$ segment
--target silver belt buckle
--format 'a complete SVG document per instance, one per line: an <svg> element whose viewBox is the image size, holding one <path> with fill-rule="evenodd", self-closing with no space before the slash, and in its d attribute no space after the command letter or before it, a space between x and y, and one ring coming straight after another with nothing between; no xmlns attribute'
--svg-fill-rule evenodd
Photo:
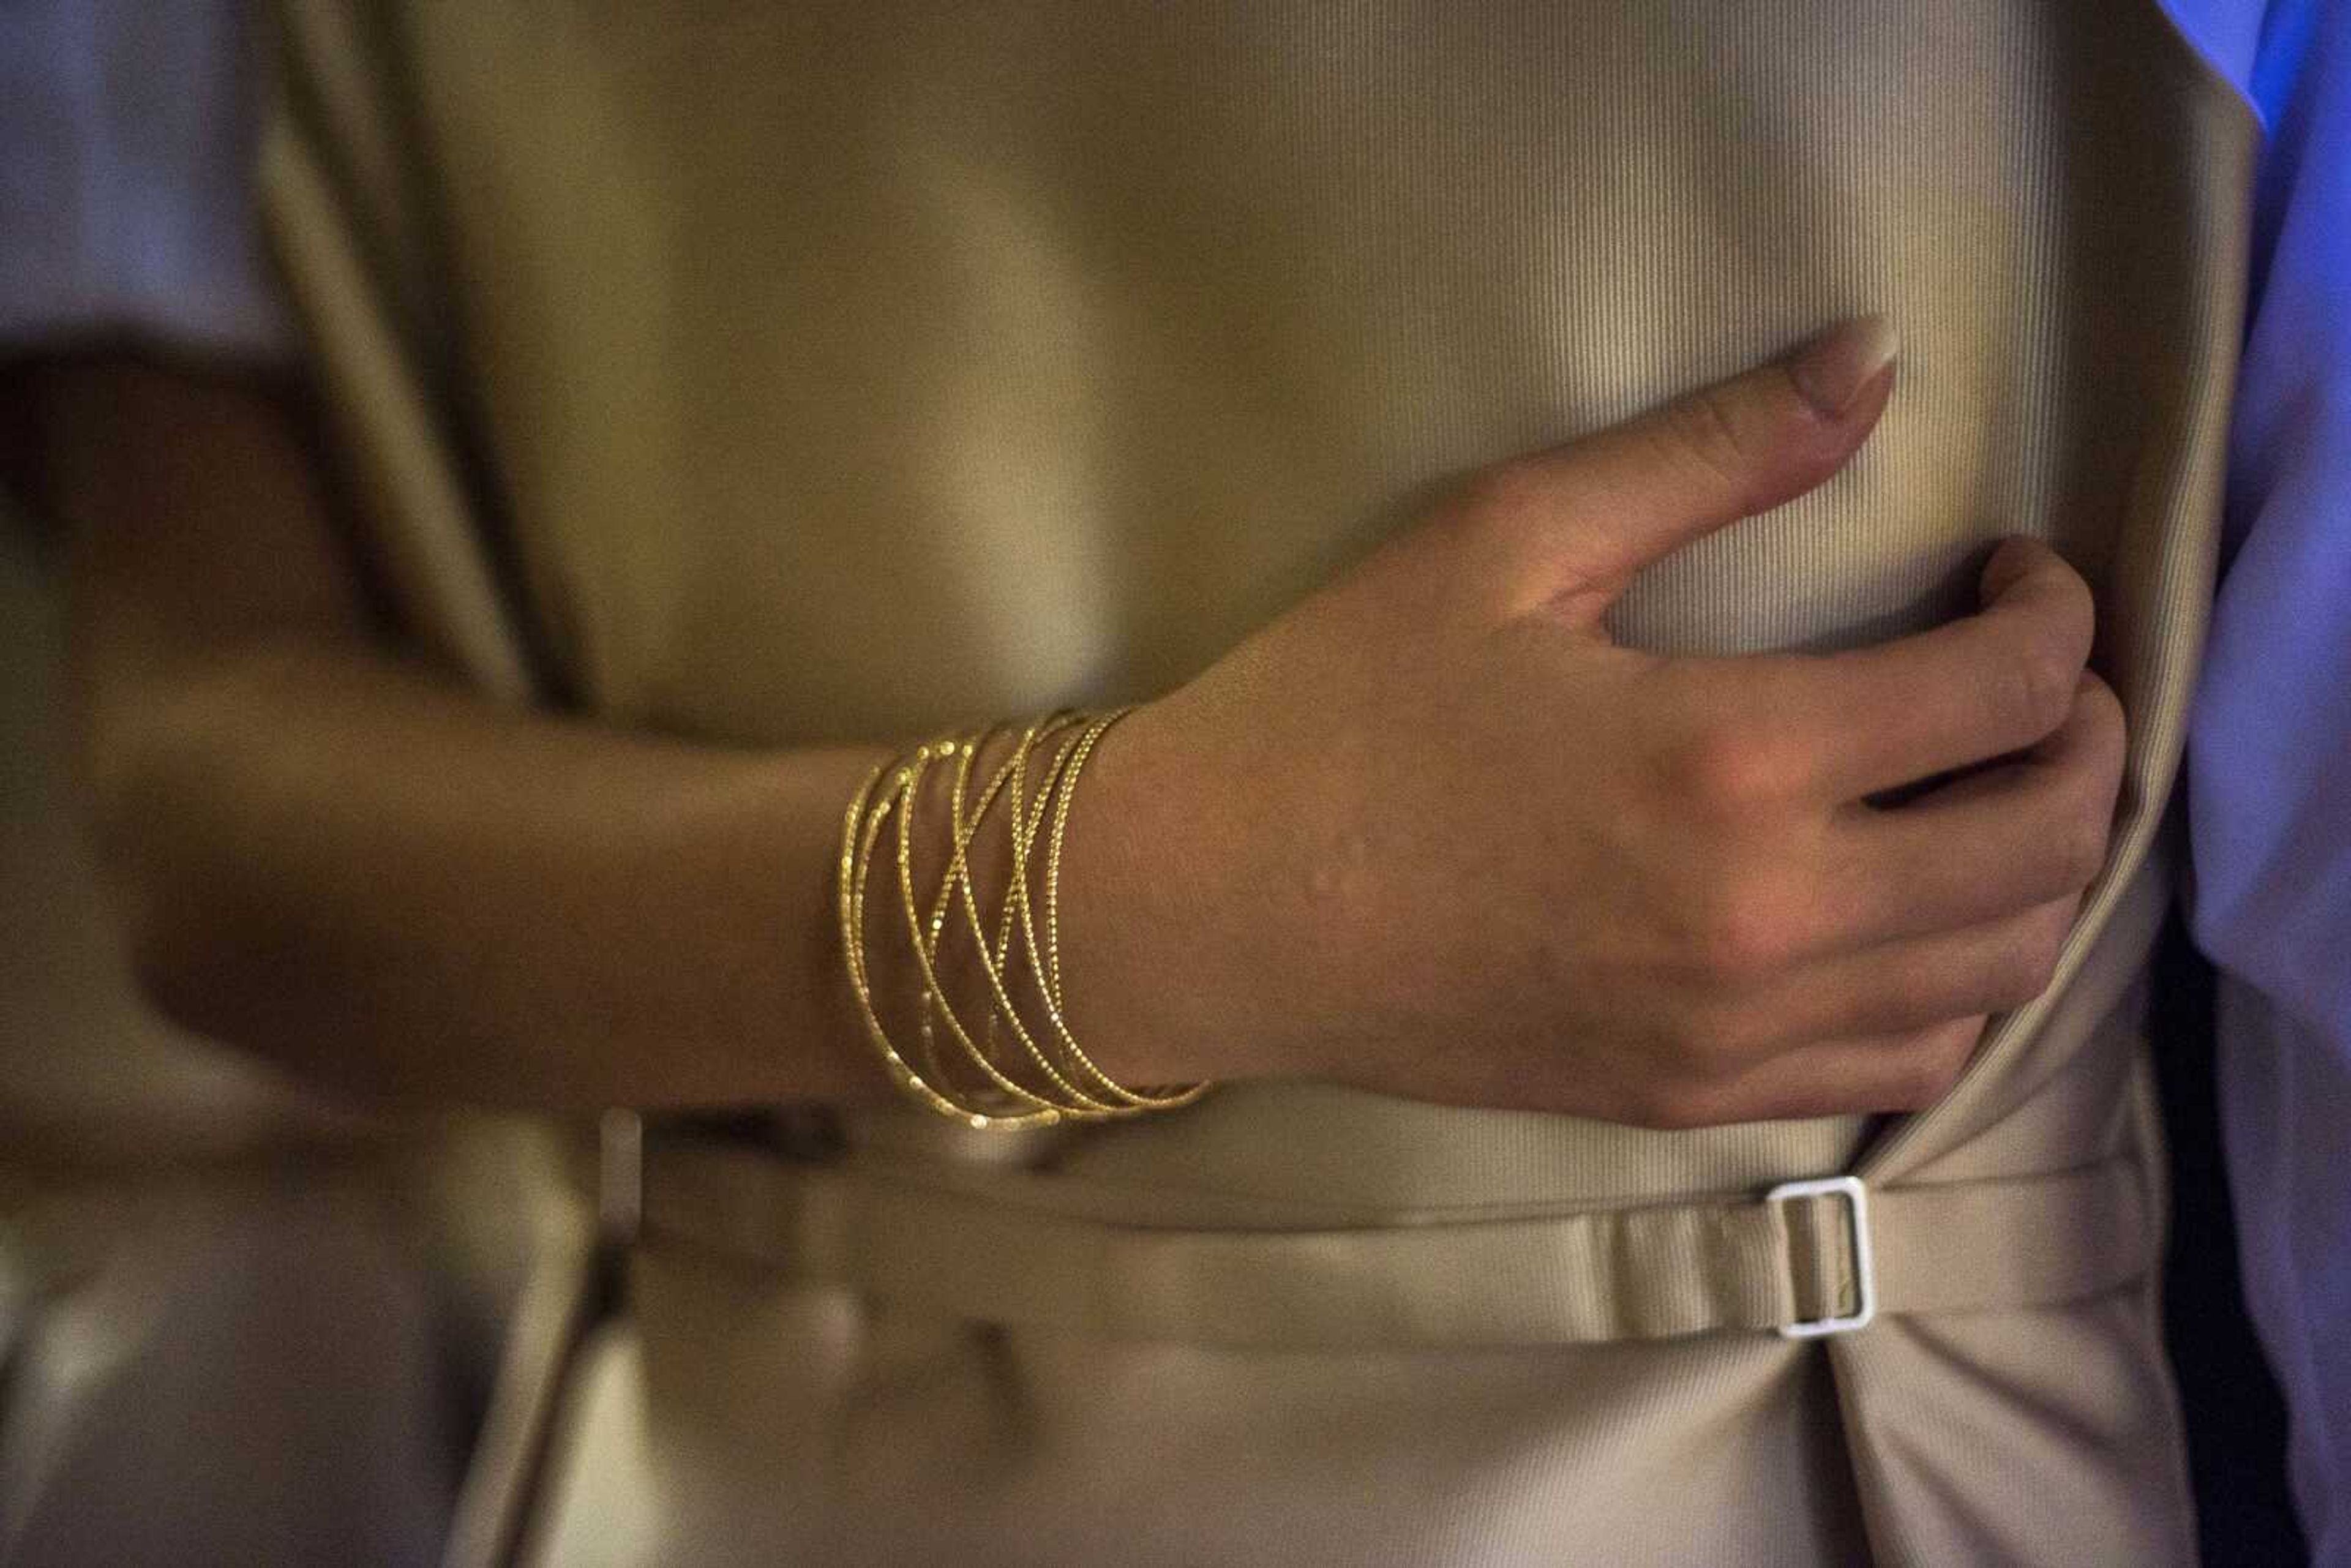
<svg viewBox="0 0 2351 1568"><path fill-rule="evenodd" d="M1876 1315L1876 1299L1865 1185L1858 1176L1842 1176L1780 1183L1764 1197L1765 1205L1782 1204L1793 1199L1826 1196L1842 1197L1845 1201L1855 1284L1855 1309L1849 1315L1832 1315L1780 1325L1776 1331L1782 1337L1793 1340L1815 1339L1851 1333L1866 1326Z"/></svg>

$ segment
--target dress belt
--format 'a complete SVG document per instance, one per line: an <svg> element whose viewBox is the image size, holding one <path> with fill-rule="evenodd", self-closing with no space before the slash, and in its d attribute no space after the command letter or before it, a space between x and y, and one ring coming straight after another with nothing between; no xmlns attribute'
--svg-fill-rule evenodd
<svg viewBox="0 0 2351 1568"><path fill-rule="evenodd" d="M983 1167L970 1171L855 1158L813 1165L695 1135L650 1134L630 1151L640 1162L635 1220L647 1245L689 1244L778 1272L796 1282L852 1288L875 1298L972 1319L1120 1338L1272 1349L1590 1343L1745 1330L1802 1336L1861 1329L1876 1315L2031 1308L2090 1297L2144 1279L2159 1248L2142 1176L2128 1155L2050 1175L1865 1190L1852 1177L1789 1184L1772 1192L1492 1219L1444 1218L1308 1229L1150 1225L1088 1210L1083 1179Z"/></svg>

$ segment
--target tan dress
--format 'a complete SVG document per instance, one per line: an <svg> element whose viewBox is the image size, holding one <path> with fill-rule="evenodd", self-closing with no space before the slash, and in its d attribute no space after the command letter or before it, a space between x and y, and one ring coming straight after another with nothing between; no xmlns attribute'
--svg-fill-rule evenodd
<svg viewBox="0 0 2351 1568"><path fill-rule="evenodd" d="M2045 997L2005 1019L1945 1103L1884 1130L1847 1119L1661 1134L1552 1116L1445 1110L1303 1083L1227 1089L1177 1117L1040 1137L968 1139L913 1112L861 1118L827 1158L656 1134L630 1306L580 1347L533 1488L483 1487L529 1563L2174 1563L2192 1558L2191 1518L2153 1289L2163 1209L2143 1033L2145 959L2178 863L2169 803L2210 594L2255 123L2149 4L1189 4L1053 0L371 6L289 4L291 94L268 167L275 228L340 412L354 477L420 636L506 697L552 691L621 723L756 743L902 737L949 723L1165 690L1325 578L1451 471L1574 434L1766 356L1836 315L1884 308L1907 341L1894 404L1860 459L1820 493L1688 549L1636 580L1613 625L1642 647L1725 652L1861 644L1918 630L1970 608L1971 569L2006 531L2051 539L2097 590L2100 667L2128 708L2132 742L2116 847ZM1866 1224L1838 1196L1763 1203L1774 1183L1843 1172L1866 1182ZM1854 1311L1866 1273L1877 1320L1815 1342L1769 1331Z"/></svg>

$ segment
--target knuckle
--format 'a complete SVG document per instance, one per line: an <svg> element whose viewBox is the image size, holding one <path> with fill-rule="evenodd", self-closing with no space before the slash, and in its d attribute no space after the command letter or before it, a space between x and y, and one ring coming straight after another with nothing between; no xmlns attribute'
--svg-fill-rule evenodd
<svg viewBox="0 0 2351 1568"><path fill-rule="evenodd" d="M1940 1101L1958 1082L1973 1047L1971 1038L1959 1049L1953 1048L1951 1031L1938 1031L1909 1050L1903 1056L1892 1086L1899 1109L1922 1110Z"/></svg>
<svg viewBox="0 0 2351 1568"><path fill-rule="evenodd" d="M2082 573L2054 547L2043 542L2041 547L2057 598L2053 615L2067 646L2077 648L2085 659L2095 628L2096 608L2095 594Z"/></svg>
<svg viewBox="0 0 2351 1568"><path fill-rule="evenodd" d="M1901 1091L1907 1110L1926 1110L1941 1101L1956 1084L1959 1075L1957 1069L1945 1061L1928 1057L1907 1078Z"/></svg>
<svg viewBox="0 0 2351 1568"><path fill-rule="evenodd" d="M2022 537L2016 541L2023 562L2016 576L2035 578L2040 593L2030 613L2032 623L2077 665L2086 660L2095 633L2096 599L2086 579L2062 553L2047 542Z"/></svg>
<svg viewBox="0 0 2351 1568"><path fill-rule="evenodd" d="M1547 479L1536 457L1523 455L1491 463L1463 478L1455 495L1452 510L1466 520L1490 524L1506 521L1549 505L1557 486Z"/></svg>
<svg viewBox="0 0 2351 1568"><path fill-rule="evenodd" d="M2076 682L2075 673L2064 649L2049 640L2015 650L1992 674L1984 689L2001 733L2024 740L2043 738L2064 723L2071 710Z"/></svg>
<svg viewBox="0 0 2351 1568"><path fill-rule="evenodd" d="M2119 759L2126 747L2127 737L2127 716L2120 697L2110 685L2094 673L2085 671L2075 697L2075 717L2087 732L2093 748Z"/></svg>
<svg viewBox="0 0 2351 1568"><path fill-rule="evenodd" d="M2095 636L2097 612L2095 593L2085 577L2073 564L2053 549L2064 586L2064 628L2072 663L2078 667L2087 662Z"/></svg>
<svg viewBox="0 0 2351 1568"><path fill-rule="evenodd" d="M1937 1097L1949 1090L1965 1071L1976 1055L1989 1015L1974 1015L1957 1020L1941 1030L1937 1048L1940 1055L1942 1080Z"/></svg>
<svg viewBox="0 0 2351 1568"><path fill-rule="evenodd" d="M2043 932L2032 931L2008 946L1994 963L1991 1000L2002 1008L2015 1008L2026 1005L2043 994L2054 977L2062 939L2052 941Z"/></svg>
<svg viewBox="0 0 2351 1568"><path fill-rule="evenodd" d="M1717 721L1703 727L1680 752L1675 768L1685 801L1711 818L1741 821L1786 800L1798 786L1801 775L1786 747L1762 727L1742 722Z"/></svg>
<svg viewBox="0 0 2351 1568"><path fill-rule="evenodd" d="M2079 905L2079 900L2069 900L2054 905L2038 916L2033 938L2036 977L2040 982L2035 993L2046 988L2054 979L2073 929Z"/></svg>
<svg viewBox="0 0 2351 1568"><path fill-rule="evenodd" d="M1662 427L1667 444L1677 460L1688 465L1698 476L1722 488L1743 495L1750 464L1750 446L1730 392L1721 387L1708 387L1670 403L1663 412Z"/></svg>
<svg viewBox="0 0 2351 1568"><path fill-rule="evenodd" d="M2022 957L2007 957L1994 964L1981 990L1969 999L1975 1004L2003 1011L2018 1009L2030 1005L2040 994L2042 987L2034 976L2031 963Z"/></svg>
<svg viewBox="0 0 2351 1568"><path fill-rule="evenodd" d="M2053 955L2061 951L2074 933L2085 901L2085 895L2078 894L2073 896L2051 902L2037 912L2043 940L2048 944Z"/></svg>
<svg viewBox="0 0 2351 1568"><path fill-rule="evenodd" d="M1743 988L1763 985L1786 967L1794 948L1784 921L1766 907L1757 904L1725 916L1714 933L1705 958L1708 972L1727 986Z"/></svg>
<svg viewBox="0 0 2351 1568"><path fill-rule="evenodd" d="M2061 839L2056 856L2064 873L2065 886L2084 889L2095 881L2105 866L2110 839L2110 822L2106 805L2102 798L2091 809L2076 813Z"/></svg>

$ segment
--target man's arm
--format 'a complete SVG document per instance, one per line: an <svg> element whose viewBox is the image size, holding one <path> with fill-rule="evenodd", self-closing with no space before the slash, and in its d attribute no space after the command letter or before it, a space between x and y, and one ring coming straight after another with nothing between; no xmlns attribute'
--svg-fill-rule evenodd
<svg viewBox="0 0 2351 1568"><path fill-rule="evenodd" d="M2189 736L2188 775L2194 869L2191 929L2219 969L2218 1055L2222 1119L2249 1304L2289 1403L2293 1482L2314 1563L2351 1565L2351 8L2338 0L2289 0L2269 6L2251 89L2269 124L2255 231L2255 305L2241 377L2231 449L2230 550Z"/></svg>

